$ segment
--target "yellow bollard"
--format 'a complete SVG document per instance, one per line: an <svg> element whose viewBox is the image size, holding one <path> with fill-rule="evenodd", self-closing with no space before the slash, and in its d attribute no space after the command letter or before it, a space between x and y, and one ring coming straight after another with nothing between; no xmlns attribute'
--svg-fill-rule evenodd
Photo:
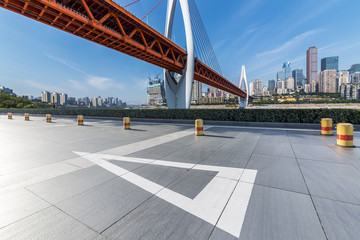
<svg viewBox="0 0 360 240"><path fill-rule="evenodd" d="M47 123L51 123L51 114L46 114L46 121Z"/></svg>
<svg viewBox="0 0 360 240"><path fill-rule="evenodd" d="M12 113L8 113L8 119L12 119Z"/></svg>
<svg viewBox="0 0 360 240"><path fill-rule="evenodd" d="M29 121L30 119L30 114L29 113L25 113L24 115L25 117L25 121Z"/></svg>
<svg viewBox="0 0 360 240"><path fill-rule="evenodd" d="M204 135L203 128L203 120L201 119L196 119L195 122L195 133L197 136L201 136Z"/></svg>
<svg viewBox="0 0 360 240"><path fill-rule="evenodd" d="M337 143L336 145L344 147L354 147L353 140L353 125L349 123L338 123L337 126Z"/></svg>
<svg viewBox="0 0 360 240"><path fill-rule="evenodd" d="M129 130L130 128L130 118L128 117L124 117L123 120L123 125L125 130Z"/></svg>
<svg viewBox="0 0 360 240"><path fill-rule="evenodd" d="M78 124L79 126L83 126L84 125L83 122L83 115L79 115L77 116Z"/></svg>
<svg viewBox="0 0 360 240"><path fill-rule="evenodd" d="M324 135L333 135L332 123L333 123L331 118L322 118L321 121L321 134Z"/></svg>

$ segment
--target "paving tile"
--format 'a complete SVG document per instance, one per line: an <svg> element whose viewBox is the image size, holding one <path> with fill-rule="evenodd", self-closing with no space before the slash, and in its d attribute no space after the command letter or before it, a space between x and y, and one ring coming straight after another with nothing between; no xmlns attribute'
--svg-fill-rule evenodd
<svg viewBox="0 0 360 240"><path fill-rule="evenodd" d="M53 207L48 207L50 208L45 209L4 228L0 229L0 238L5 240L20 239L32 240L47 239L57 240L80 239L90 239L99 236L96 232L83 225L74 219L70 217L63 212Z"/></svg>
<svg viewBox="0 0 360 240"><path fill-rule="evenodd" d="M33 214L37 212L50 206L50 204L41 199L32 193L24 189L21 189L14 191L0 195L0 228L1 228L7 225L15 222ZM0 238L2 236L0 233Z"/></svg>
<svg viewBox="0 0 360 240"><path fill-rule="evenodd" d="M360 235L360 205L356 205L340 202L322 198L317 197L313 197L314 204L319 215L327 236L328 240L338 240L336 239L349 240L358 239Z"/></svg>
<svg viewBox="0 0 360 240"><path fill-rule="evenodd" d="M117 178L90 189L69 199L62 201L56 205L62 210L86 225L100 233L137 207L147 199L151 197L151 194L120 178Z"/></svg>
<svg viewBox="0 0 360 240"><path fill-rule="evenodd" d="M172 161L190 163L197 163L205 159L213 153L214 151L206 149L199 149L195 146L190 146L192 147L184 148L182 149L166 156L160 159L163 160Z"/></svg>
<svg viewBox="0 0 360 240"><path fill-rule="evenodd" d="M194 199L208 184L215 176L217 172L204 171L198 170L193 170L193 169L188 171L184 174L178 178L168 186L166 187L169 189L176 192L181 194L189 198Z"/></svg>
<svg viewBox="0 0 360 240"><path fill-rule="evenodd" d="M255 180L255 184L258 184L282 189L292 191L303 193L308 193L307 188L304 181L296 160L295 158L279 157L254 154L250 159L246 169L257 170L257 172ZM252 171L245 170L240 180L243 181L247 181L248 175L252 175Z"/></svg>
<svg viewBox="0 0 360 240"><path fill-rule="evenodd" d="M355 204L360 204L360 180L360 171L352 165L327 162L315 161L303 160L299 160L299 163L309 190L312 195Z"/></svg>
<svg viewBox="0 0 360 240"><path fill-rule="evenodd" d="M200 162L200 164L209 165L240 168L245 168L246 165L249 159L250 159L251 153L247 152L232 151L220 150L216 150L210 155L206 158Z"/></svg>
<svg viewBox="0 0 360 240"><path fill-rule="evenodd" d="M258 154L285 157L294 157L294 153L290 144L291 143L279 142L259 142L256 146L254 153Z"/></svg>
<svg viewBox="0 0 360 240"><path fill-rule="evenodd" d="M157 146L147 149L142 150L131 154L126 155L126 156L131 157L141 158L154 159L160 159L179 150L183 149L183 147L179 146L172 145L168 144L162 144L158 146Z"/></svg>
<svg viewBox="0 0 360 240"><path fill-rule="evenodd" d="M27 187L30 191L52 203L57 203L76 195L85 191L95 186L99 185L112 179L118 176L98 166L93 166L86 169L83 169L67 174L45 181Z"/></svg>
<svg viewBox="0 0 360 240"><path fill-rule="evenodd" d="M313 160L325 161L343 163L349 163L350 161L341 155L337 152L335 146L323 146L303 143L301 144L292 144L292 145L295 155L297 158Z"/></svg>
<svg viewBox="0 0 360 240"><path fill-rule="evenodd" d="M252 193L239 239L249 240L247 239L258 240L269 239L286 240L290 239L294 240L311 239L326 239L323 231L310 198L309 195L301 194L272 188L255 185ZM216 228L210 239L233 239L233 237L226 234L220 229Z"/></svg>
<svg viewBox="0 0 360 240"><path fill-rule="evenodd" d="M156 197L154 197L148 201L116 223L104 232L103 235L110 239L145 239L149 240L186 239L208 239L213 228L211 224L207 223L187 212L163 200Z"/></svg>

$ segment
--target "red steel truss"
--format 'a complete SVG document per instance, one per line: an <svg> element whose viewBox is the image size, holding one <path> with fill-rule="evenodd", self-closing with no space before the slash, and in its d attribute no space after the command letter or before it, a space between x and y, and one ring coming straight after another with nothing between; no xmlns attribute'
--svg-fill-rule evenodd
<svg viewBox="0 0 360 240"><path fill-rule="evenodd" d="M4 8L75 35L86 39L123 53L177 73L181 74L184 68L187 52L174 43L114 2L110 0L0 0L0 7ZM245 92L203 63L196 59L194 79L217 88L242 97L246 96Z"/></svg>

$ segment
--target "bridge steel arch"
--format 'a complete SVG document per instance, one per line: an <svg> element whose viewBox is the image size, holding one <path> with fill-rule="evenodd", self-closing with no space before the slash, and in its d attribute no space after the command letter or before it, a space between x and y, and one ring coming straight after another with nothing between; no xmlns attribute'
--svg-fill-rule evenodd
<svg viewBox="0 0 360 240"><path fill-rule="evenodd" d="M167 104L169 109L183 108L187 109L190 108L191 100L192 89L192 85L194 77L194 47L192 29L191 24L189 7L188 0L179 0L181 7L184 22L186 38L187 54L185 64L185 68L183 69L181 78L177 81L174 77L175 73L164 68L165 91ZM171 40L174 19L177 0L168 0L166 20L165 31L165 37Z"/></svg>
<svg viewBox="0 0 360 240"><path fill-rule="evenodd" d="M240 77L239 88L241 89L244 81L244 83L246 91L246 97L239 97L239 108L246 108L248 106L249 96L249 92L247 80L246 74L245 67L246 66L242 65L241 75Z"/></svg>

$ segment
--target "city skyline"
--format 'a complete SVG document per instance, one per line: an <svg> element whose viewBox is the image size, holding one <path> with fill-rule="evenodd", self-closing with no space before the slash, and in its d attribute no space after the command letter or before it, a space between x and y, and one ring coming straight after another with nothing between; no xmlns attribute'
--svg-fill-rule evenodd
<svg viewBox="0 0 360 240"><path fill-rule="evenodd" d="M238 85L242 65L247 66L247 74L250 81L260 78L265 81L274 79L282 63L290 61L293 69L303 69L306 73L306 50L311 46L317 46L319 50L318 62L324 57L339 56L339 70L348 69L355 63L360 63L360 56L356 56L356 52L360 52L360 45L359 41L360 33L354 31L354 23L360 22L360 18L356 13L360 3L355 1L348 1L352 7L342 1L303 1L299 3L284 4L280 2L268 2L263 0L249 1L229 1L220 8L216 7L219 3L200 0L197 3L224 74L229 80ZM15 90L19 95L26 94L37 96L44 90L64 92L77 98L85 96L117 96L131 103L146 103L147 74L161 71L160 68L103 47L0 8L0 29L4 35L0 41L0 70L2 74L0 83ZM166 4L161 4L146 20L149 24L162 33L164 28ZM141 1L128 9L140 18L155 4L150 1L145 2ZM184 47L183 23L178 14L175 24L174 41L180 46ZM284 21L294 8L303 13L301 19ZM281 12L281 17L273 17ZM346 10L347 14L342 14Z"/></svg>

